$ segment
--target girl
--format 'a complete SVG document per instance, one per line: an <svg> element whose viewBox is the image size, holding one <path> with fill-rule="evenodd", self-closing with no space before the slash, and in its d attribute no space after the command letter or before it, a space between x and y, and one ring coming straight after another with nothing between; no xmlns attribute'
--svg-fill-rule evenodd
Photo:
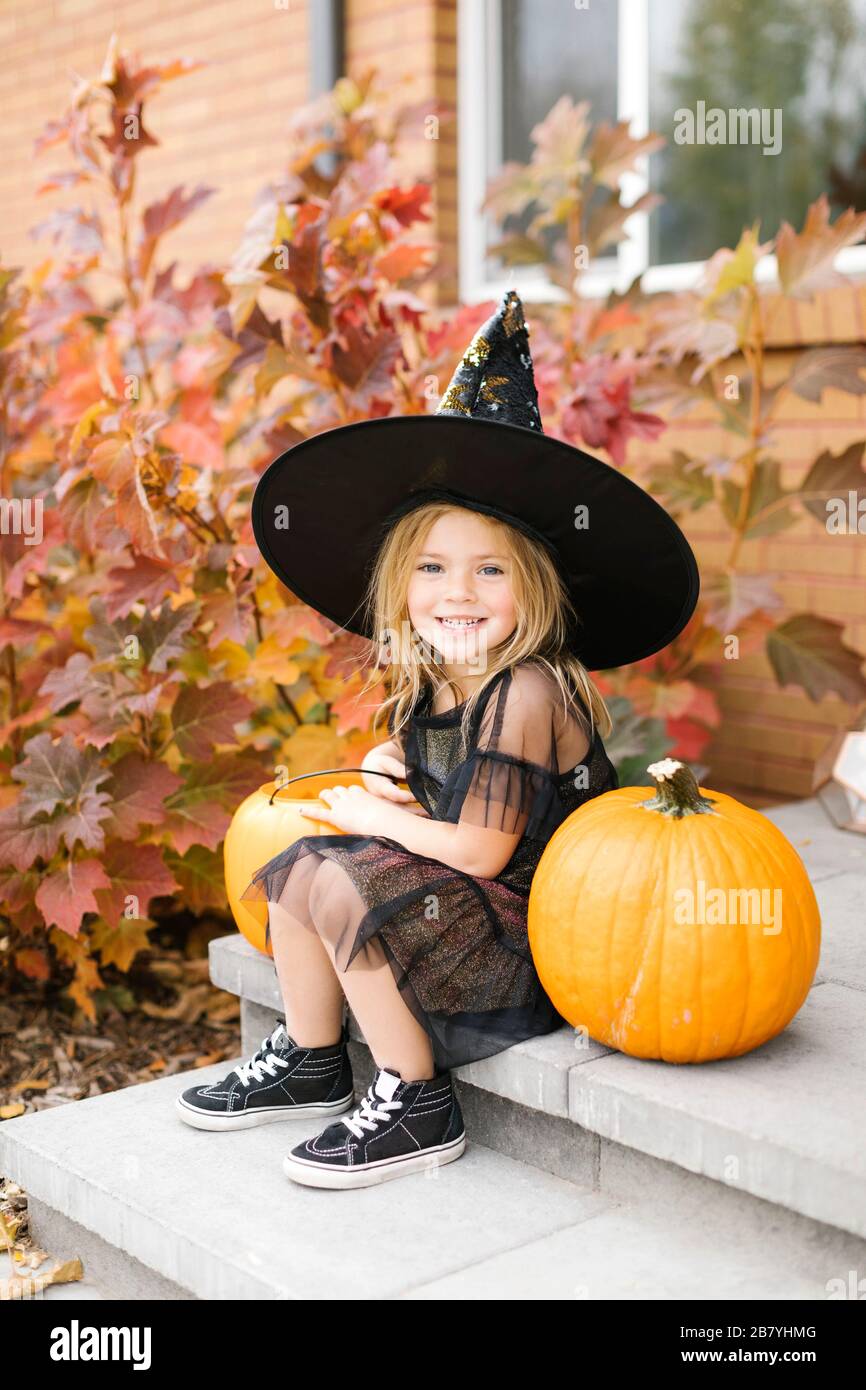
<svg viewBox="0 0 866 1390"><path fill-rule="evenodd" d="M530 438L534 467L523 466L519 506L502 507L509 448L525 451L538 407L520 304L512 291L472 342L435 417L389 417L362 425L424 425L450 410L465 426L466 373L477 374L473 403L508 405L511 425L473 414L491 452L462 448L449 476L441 431L412 433L411 450L385 453L420 471L426 487L408 491L394 478L390 496L355 487L352 460L334 461L338 442L360 427L348 426L306 442L328 439L334 476L320 480L344 535L347 587L328 592L325 563L305 528L307 556L276 550L270 515L273 465L258 487L253 515L259 547L287 583L286 556L292 556L292 590L349 629L378 635L390 691L373 724L387 715L389 737L364 758L364 785L322 792L327 809L315 814L336 833L304 836L260 868L243 896L268 901L269 932L286 1015L251 1059L216 1086L192 1088L177 1100L182 1118L205 1129L236 1128L286 1117L335 1116L355 1106L343 1002L347 1000L375 1059L377 1074L358 1108L293 1148L283 1170L298 1183L329 1188L363 1186L452 1161L465 1151L465 1132L451 1070L563 1026L534 969L525 922L532 875L551 834L577 806L619 784L601 739L611 732L611 718L577 651L610 648L614 655L670 627L671 608L652 607L672 583L684 626L688 569L633 585L629 597L650 623L639 637L633 621L613 644L604 636L599 587L603 546L591 571L574 575L574 560L587 557L587 547L550 522L550 503L570 502L559 471L562 453L590 459L560 442L548 468L535 469L538 439ZM591 504L623 505L622 476L591 459L618 481L613 490L579 480ZM358 536L366 549L361 627L345 605L358 590ZM468 455L483 469L460 494L448 485L468 471ZM671 518L651 502L652 540L659 541L660 512L670 541ZM294 508L302 500L297 483L311 472L305 466L292 473ZM573 600L582 587L587 601L578 615ZM348 511L339 513L341 477Z"/></svg>

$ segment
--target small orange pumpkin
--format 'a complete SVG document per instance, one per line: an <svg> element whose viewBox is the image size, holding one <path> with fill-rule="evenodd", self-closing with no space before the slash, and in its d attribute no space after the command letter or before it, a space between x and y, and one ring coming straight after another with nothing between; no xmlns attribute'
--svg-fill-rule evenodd
<svg viewBox="0 0 866 1390"><path fill-rule="evenodd" d="M665 759L648 767L657 789L629 785L600 795L573 812L550 839L535 872L528 907L529 944L542 986L563 1018L598 1041L633 1056L676 1062L700 1062L745 1054L782 1032L804 1002L815 974L820 950L820 916L815 894L801 858L783 833L764 815L729 796L698 786L690 767L676 760Z"/></svg>
<svg viewBox="0 0 866 1390"><path fill-rule="evenodd" d="M327 806L319 797L319 792L333 786L362 785L361 775L350 771L338 771L305 778L292 796L273 782L264 785L247 797L235 812L224 842L224 866L227 897L238 929L254 947L273 957L271 944L265 945L268 910L265 901L242 900L241 896L257 870L271 858L303 836L343 834L333 825L300 814L301 809L314 813L316 809L327 810Z"/></svg>

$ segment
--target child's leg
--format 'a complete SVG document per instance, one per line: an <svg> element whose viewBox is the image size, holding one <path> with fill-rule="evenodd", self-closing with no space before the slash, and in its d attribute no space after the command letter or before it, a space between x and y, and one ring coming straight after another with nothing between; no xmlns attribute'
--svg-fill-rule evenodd
<svg viewBox="0 0 866 1390"><path fill-rule="evenodd" d="M301 924L276 903L269 904L274 959L283 999L288 1030L291 1036L300 1046L315 1048L331 1046L339 1041L341 1036L344 995L330 959L321 940L303 929Z"/></svg>
<svg viewBox="0 0 866 1390"><path fill-rule="evenodd" d="M329 956L309 917L308 904L310 886L321 861L319 856L310 855L296 863L279 901L268 902L269 922L274 960L282 995L288 1031L295 1042L304 1047L325 1047L340 1042L344 996Z"/></svg>
<svg viewBox="0 0 866 1390"><path fill-rule="evenodd" d="M345 946L366 911L366 905L348 875L332 860L325 859L317 866L310 893L308 910L319 939L318 944L324 944L338 981L360 1026L377 1066L396 1069L404 1080L432 1079L435 1069L429 1037L404 1000L382 949L367 950L365 963L354 962L341 972L335 962L337 943Z"/></svg>

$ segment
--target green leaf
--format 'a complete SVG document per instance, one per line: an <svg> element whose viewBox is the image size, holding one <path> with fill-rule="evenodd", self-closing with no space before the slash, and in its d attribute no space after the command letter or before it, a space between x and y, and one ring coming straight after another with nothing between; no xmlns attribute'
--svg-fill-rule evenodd
<svg viewBox="0 0 866 1390"><path fill-rule="evenodd" d="M801 686L813 701L819 701L826 693L835 693L848 702L857 704L866 697L866 682L862 670L864 656L842 642L843 625L811 614L799 614L791 617L768 634L766 642L767 654L779 685L797 684Z"/></svg>
<svg viewBox="0 0 866 1390"><path fill-rule="evenodd" d="M131 990L126 985L118 984L111 984L102 989L95 991L94 998L102 1004L109 1002L120 1012L126 1014L132 1013L139 1008L139 1004Z"/></svg>
<svg viewBox="0 0 866 1390"><path fill-rule="evenodd" d="M723 259L713 258L715 269L715 282L712 289L705 297L705 303L710 304L730 293L754 284L755 270L758 262L770 247L771 243L760 244L758 232L760 222L755 222L751 228L744 228L737 246L732 253Z"/></svg>
<svg viewBox="0 0 866 1390"><path fill-rule="evenodd" d="M777 508L764 517L757 515L765 508L787 497L796 497L796 493L788 493L780 486L780 461L773 459L763 459L756 462L749 501L749 505L744 534L748 538L773 534L794 524L796 517L788 503ZM724 480L722 486L722 509L727 520L733 526L737 525L742 488L729 480Z"/></svg>
<svg viewBox="0 0 866 1390"><path fill-rule="evenodd" d="M208 908L214 907L225 910L228 906L224 874L224 864L222 851L209 849L201 845L192 845L183 856L170 849L165 854L166 863L182 888L184 903L194 912L200 912Z"/></svg>
<svg viewBox="0 0 866 1390"><path fill-rule="evenodd" d="M655 465L649 476L649 488L672 512L684 509L697 510L713 500L714 494L712 478L704 469L702 461L690 458L680 450L674 450L670 463Z"/></svg>

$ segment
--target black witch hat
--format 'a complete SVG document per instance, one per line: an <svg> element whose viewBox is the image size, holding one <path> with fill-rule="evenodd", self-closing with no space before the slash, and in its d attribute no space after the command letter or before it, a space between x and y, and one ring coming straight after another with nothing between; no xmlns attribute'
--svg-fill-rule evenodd
<svg viewBox="0 0 866 1390"><path fill-rule="evenodd" d="M387 416L337 427L302 441L275 460L260 478L252 502L253 529L260 551L273 572L297 597L344 628L373 640L363 602L375 558L387 531L399 517L430 500L444 500L509 523L545 546L559 568L579 618L571 649L589 671L635 662L664 648L682 631L696 607L700 579L694 554L677 524L653 498L610 464L543 432L526 324L519 295L506 291L496 312L476 331L434 415Z"/></svg>

